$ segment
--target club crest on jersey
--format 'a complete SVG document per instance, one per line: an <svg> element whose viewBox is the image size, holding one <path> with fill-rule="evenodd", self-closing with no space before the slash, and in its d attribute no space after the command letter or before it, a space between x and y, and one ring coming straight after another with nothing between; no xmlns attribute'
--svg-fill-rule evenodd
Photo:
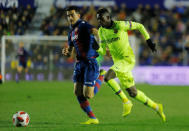
<svg viewBox="0 0 189 131"><path fill-rule="evenodd" d="M73 41L78 39L78 28L75 28L73 32L72 31L72 35L71 40Z"/></svg>

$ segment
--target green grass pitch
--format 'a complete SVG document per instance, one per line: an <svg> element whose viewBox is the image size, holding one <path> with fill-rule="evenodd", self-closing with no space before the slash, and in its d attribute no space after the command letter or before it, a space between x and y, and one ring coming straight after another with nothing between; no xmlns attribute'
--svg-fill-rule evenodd
<svg viewBox="0 0 189 131"><path fill-rule="evenodd" d="M138 84L137 88L143 91L150 97L155 101L163 103L165 113L167 117L167 122L163 123L157 114L151 109L145 106L137 101L132 99L134 105L131 114L127 117L123 119L121 115L122 111L122 104L118 97L114 95L112 90L104 84L101 89L96 96L92 99L90 101L93 111L100 121L100 125L80 125L79 123L87 120L87 116L84 113L80 108L76 98L73 93L73 84L71 81L59 82L26 82L15 83L17 82L7 82L0 86L0 131L23 131L27 130L32 131L189 131L189 87L185 86L153 86L145 84ZM12 123L12 116L15 112L21 110L26 111L30 116L31 120L28 127L14 127Z"/></svg>

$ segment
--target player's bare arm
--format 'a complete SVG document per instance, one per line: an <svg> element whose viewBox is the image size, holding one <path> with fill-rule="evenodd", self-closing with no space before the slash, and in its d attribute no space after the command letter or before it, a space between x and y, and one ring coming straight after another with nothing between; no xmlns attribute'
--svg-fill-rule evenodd
<svg viewBox="0 0 189 131"><path fill-rule="evenodd" d="M95 37L96 42L93 44L93 49L98 50L100 46L99 44L100 38L99 40L98 29L94 28L92 28L92 33Z"/></svg>
<svg viewBox="0 0 189 131"><path fill-rule="evenodd" d="M98 29L94 28L92 30L92 34L96 37L97 41L98 42L99 42Z"/></svg>

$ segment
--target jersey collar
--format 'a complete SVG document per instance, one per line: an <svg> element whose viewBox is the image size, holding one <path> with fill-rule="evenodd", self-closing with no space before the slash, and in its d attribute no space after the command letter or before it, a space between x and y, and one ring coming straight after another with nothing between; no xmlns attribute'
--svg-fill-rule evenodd
<svg viewBox="0 0 189 131"><path fill-rule="evenodd" d="M73 29L83 20L79 19L75 24L71 26L72 28Z"/></svg>

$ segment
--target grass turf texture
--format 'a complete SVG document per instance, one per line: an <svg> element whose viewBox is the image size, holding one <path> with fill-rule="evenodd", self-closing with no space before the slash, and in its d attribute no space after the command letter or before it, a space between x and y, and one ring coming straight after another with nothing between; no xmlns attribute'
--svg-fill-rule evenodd
<svg viewBox="0 0 189 131"><path fill-rule="evenodd" d="M80 125L79 123L87 120L87 117L80 108L75 96L73 94L73 84L69 80L64 82L22 82L18 83L12 82L7 82L0 86L0 131L8 131L12 130L15 131L19 130L44 131L52 130L54 131L58 130L65 131L124 131L162 131L160 130L169 131L189 131L189 107L188 103L189 97L188 93L189 91L189 87L183 86L152 86L145 84L137 85L137 88L143 91L150 97L154 100L158 102L162 102L164 105L164 110L167 116L167 122L165 123L162 122L157 114L151 109L147 107L133 99L132 100L134 105L131 114L127 117L123 119L121 115L122 111L122 104L118 97L114 95L112 90L104 84L98 94L92 99L90 101L93 111L100 121L100 125ZM15 112L21 110L26 111L30 116L31 120L28 127L14 127L12 123L12 116Z"/></svg>

